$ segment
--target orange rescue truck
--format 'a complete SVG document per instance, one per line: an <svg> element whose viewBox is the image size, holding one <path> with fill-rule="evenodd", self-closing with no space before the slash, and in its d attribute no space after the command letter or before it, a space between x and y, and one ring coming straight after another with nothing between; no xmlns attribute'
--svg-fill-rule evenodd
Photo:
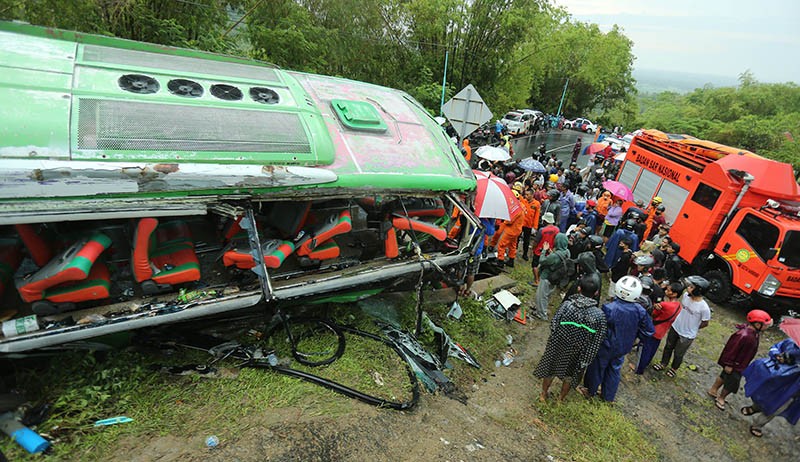
<svg viewBox="0 0 800 462"><path fill-rule="evenodd" d="M740 303L751 302L774 312L800 305L800 192L791 165L767 159L750 152L684 135L673 135L654 130L646 130L633 139L617 179L631 188L635 198L650 203L653 196L660 196L665 204L667 220L672 224L670 236L681 245L679 256L692 265L693 273L702 275L712 283L707 297L718 304L729 300Z"/></svg>

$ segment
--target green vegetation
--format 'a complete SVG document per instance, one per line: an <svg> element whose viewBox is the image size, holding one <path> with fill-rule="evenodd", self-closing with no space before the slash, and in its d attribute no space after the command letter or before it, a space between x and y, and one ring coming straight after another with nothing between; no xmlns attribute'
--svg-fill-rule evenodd
<svg viewBox="0 0 800 462"><path fill-rule="evenodd" d="M687 94L665 92L654 95L645 95L640 98L641 112L635 120L635 126L658 129L670 133L683 133L731 146L743 148L769 158L792 164L796 170L800 170L800 141L791 137L800 135L800 86L794 83L770 84L756 82L749 71L740 75L740 84L737 88L728 87L722 88L704 87Z"/></svg>
<svg viewBox="0 0 800 462"><path fill-rule="evenodd" d="M616 28L604 34L597 25L576 22L562 9L545 0L415 0L400 2L389 0L212 0L194 1L138 0L105 1L97 0L21 2L17 0L0 0L0 19L21 19L39 25L110 35L142 41L228 53L266 61L291 69L362 80L406 90L432 111L438 114L445 63L447 58L447 98L472 82L498 117L507 109L531 105L548 112L556 112L567 77L570 83L562 112L576 116L609 109L636 112L629 95L633 90L631 41Z"/></svg>
<svg viewBox="0 0 800 462"><path fill-rule="evenodd" d="M539 407L542 423L553 436L559 438L561 442L558 449L564 460L583 461L632 461L659 460L659 454L655 447L645 438L637 423L625 416L615 405L593 400L577 399L558 404L553 402Z"/></svg>

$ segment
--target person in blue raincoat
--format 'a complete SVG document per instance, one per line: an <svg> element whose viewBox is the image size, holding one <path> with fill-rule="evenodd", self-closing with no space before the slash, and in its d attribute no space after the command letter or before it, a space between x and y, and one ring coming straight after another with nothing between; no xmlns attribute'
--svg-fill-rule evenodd
<svg viewBox="0 0 800 462"><path fill-rule="evenodd" d="M607 254L606 252L605 263L610 268L615 264L621 253L619 246L619 242L626 237L632 241L631 249L634 253L639 250L639 238L633 230L636 221L631 220L627 220L612 234L606 244Z"/></svg>
<svg viewBox="0 0 800 462"><path fill-rule="evenodd" d="M604 400L610 402L614 401L621 377L621 370L626 354L630 352L637 337L644 338L652 336L655 331L651 318L644 309L636 300L642 294L642 285L640 280L633 276L625 276L616 283L614 300L601 306L606 317L607 327L605 338L595 359L588 367L584 379L584 387L578 388L579 392L587 397L596 395L602 384L601 396Z"/></svg>
<svg viewBox="0 0 800 462"><path fill-rule="evenodd" d="M753 404L741 408L741 413L746 416L754 416L750 431L753 436L762 437L762 428L776 416L784 417L790 424L795 425L800 419L800 347L791 339L786 339L772 346L769 351L768 358L759 358L752 362L741 374L746 379L745 390L745 395L751 398Z"/></svg>

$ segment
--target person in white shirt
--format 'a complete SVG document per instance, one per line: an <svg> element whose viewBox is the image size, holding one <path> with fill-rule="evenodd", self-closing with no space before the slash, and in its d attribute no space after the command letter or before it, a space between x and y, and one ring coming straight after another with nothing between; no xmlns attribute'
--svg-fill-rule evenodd
<svg viewBox="0 0 800 462"><path fill-rule="evenodd" d="M708 325L711 318L711 311L703 295L708 290L709 282L700 276L693 275L686 278L685 283L687 289L681 300L682 309L675 319L669 331L660 363L654 364L652 368L658 371L665 369L672 358L671 366L665 374L670 377L675 377L676 371L680 366L688 349L700 330Z"/></svg>

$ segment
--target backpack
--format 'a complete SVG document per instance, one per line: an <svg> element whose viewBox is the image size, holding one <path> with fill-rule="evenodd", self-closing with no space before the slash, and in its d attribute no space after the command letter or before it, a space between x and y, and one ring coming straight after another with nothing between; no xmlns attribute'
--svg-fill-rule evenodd
<svg viewBox="0 0 800 462"><path fill-rule="evenodd" d="M556 285L563 287L567 285L577 274L576 266L576 262L569 258L564 258L561 254L556 253L560 260L559 264L553 269L552 269L548 275L548 281L555 286Z"/></svg>

